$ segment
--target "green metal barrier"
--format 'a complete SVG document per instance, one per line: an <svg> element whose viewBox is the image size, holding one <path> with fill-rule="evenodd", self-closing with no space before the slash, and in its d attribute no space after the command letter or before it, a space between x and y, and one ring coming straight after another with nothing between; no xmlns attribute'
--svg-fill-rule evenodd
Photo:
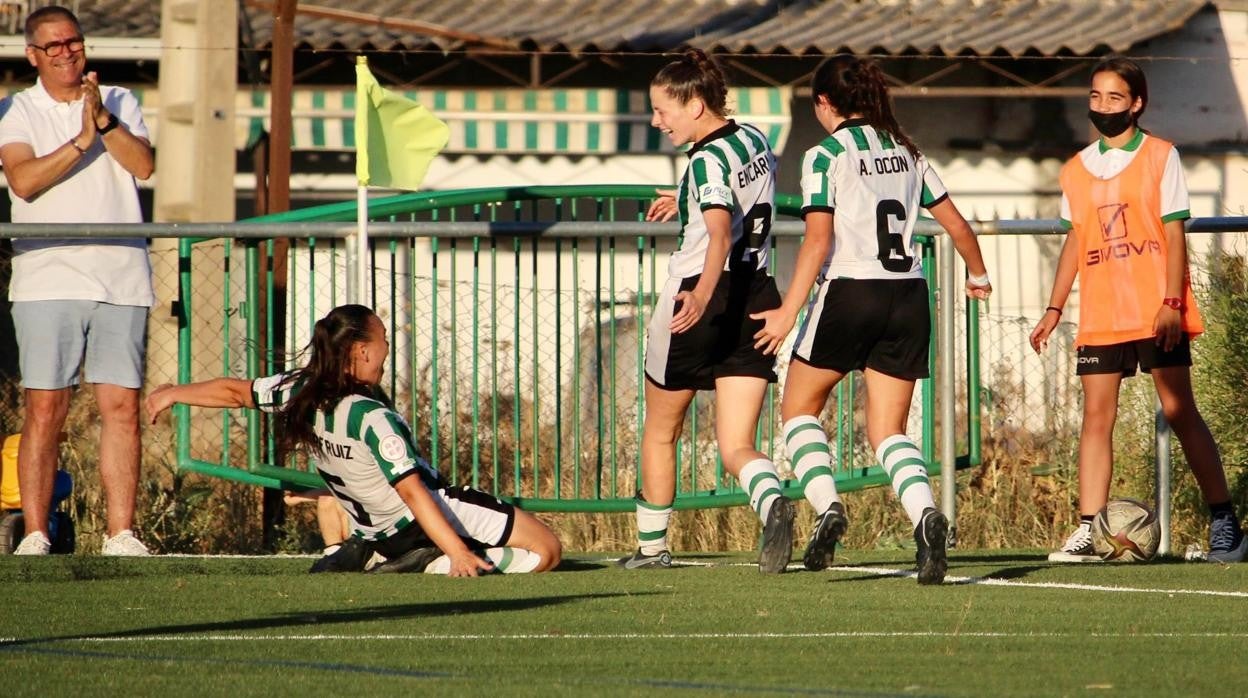
<svg viewBox="0 0 1248 698"><path fill-rule="evenodd" d="M411 425L421 451L452 481L488 490L534 511L631 511L639 477L644 375L644 331L676 235L642 228L648 234L563 237L401 233L373 238L369 263L374 304L391 332L392 352L383 384ZM285 290L274 285L274 240L182 240L180 247L179 382L227 375L258 377L299 362L272 350L283 336L286 347L301 348L318 318L344 300L344 244L340 238L290 237ZM370 220L381 222L641 222L654 190L652 186L498 188L400 195L370 200ZM249 410L199 415L182 406L175 411L179 468L260 486L304 489L324 486L302 458L279 459L266 417ZM678 509L745 504L747 497L717 457L711 428L713 396L701 393L691 407L677 456ZM887 475L874 462L853 414L862 397L862 383L852 375L838 387L826 413L839 489L846 491L888 483ZM350 201L251 220L274 224L274 236L291 235L300 223L356 221L356 202ZM769 388L757 445L785 468L777 388ZM931 379L920 382L921 448L933 474L941 471L935 456L935 390ZM968 391L968 455L957 459L959 468L978 461L978 364ZM798 239L782 235L772 238L772 268L791 266ZM923 237L923 264L935 313L935 245ZM797 217L800 198L783 194L777 201L780 217ZM785 495L801 496L800 483L788 480ZM972 358L977 356L976 334L968 325ZM930 356L933 377L937 358L933 341Z"/></svg>

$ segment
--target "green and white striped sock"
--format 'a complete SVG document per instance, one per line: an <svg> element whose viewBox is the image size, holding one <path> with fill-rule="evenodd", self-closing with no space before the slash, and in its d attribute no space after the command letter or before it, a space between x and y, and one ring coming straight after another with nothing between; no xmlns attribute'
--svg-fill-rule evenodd
<svg viewBox="0 0 1248 698"><path fill-rule="evenodd" d="M667 532L670 519L673 510L671 505L659 506L646 502L639 493L635 500L638 532L638 547L643 555L655 555L668 549Z"/></svg>
<svg viewBox="0 0 1248 698"><path fill-rule="evenodd" d="M750 503L762 522L766 523L771 507L781 495L781 483L774 464L765 458L760 458L747 463L741 470L738 477L742 487L749 495Z"/></svg>
<svg viewBox="0 0 1248 698"><path fill-rule="evenodd" d="M810 415L802 415L788 420L783 427L786 450L795 473L802 485L805 497L811 504L817 514L827 511L831 504L840 500L836 487L831 464L831 455L827 437L818 418Z"/></svg>
<svg viewBox="0 0 1248 698"><path fill-rule="evenodd" d="M497 571L507 574L529 573L536 569L541 561L541 556L526 549L515 547L493 547L485 550L481 556L493 563ZM424 570L424 574L436 574L445 575L449 573L450 561L446 555L441 555L430 563Z"/></svg>
<svg viewBox="0 0 1248 698"><path fill-rule="evenodd" d="M922 454L915 444L904 434L897 434L887 438L881 442L876 452L876 457L890 477L893 488L913 525L916 529L925 508L935 508L935 503Z"/></svg>
<svg viewBox="0 0 1248 698"><path fill-rule="evenodd" d="M512 547L494 547L486 549L483 556L494 564L497 570L505 574L516 574L533 572L541 562L541 556L524 548Z"/></svg>

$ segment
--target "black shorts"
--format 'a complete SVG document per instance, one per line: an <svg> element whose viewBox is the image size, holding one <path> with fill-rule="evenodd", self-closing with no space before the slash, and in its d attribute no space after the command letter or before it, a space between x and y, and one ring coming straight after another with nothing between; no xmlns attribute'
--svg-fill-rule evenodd
<svg viewBox="0 0 1248 698"><path fill-rule="evenodd" d="M1111 345L1091 345L1079 347L1077 351L1077 362L1076 375L1117 374L1127 377L1135 375L1137 367L1147 374L1154 368L1181 367L1191 367L1192 361L1189 335L1184 334L1174 348L1169 351L1163 350L1153 338L1130 341Z"/></svg>
<svg viewBox="0 0 1248 698"><path fill-rule="evenodd" d="M781 299L773 278L761 271L746 270L722 273L704 314L695 326L680 334L673 334L670 329L671 320L677 309L674 297L678 292L693 290L701 276L668 280L656 304L648 332L645 369L647 378L660 387L671 390L693 389L714 390L716 378L738 376L758 377L776 383L775 357L754 348L754 336L764 323L748 318L749 314L780 307Z"/></svg>
<svg viewBox="0 0 1248 698"><path fill-rule="evenodd" d="M817 368L846 373L867 368L901 379L915 380L929 377L929 348L931 328L928 288L925 279L852 279L837 278L824 281L807 310L807 315L794 346L792 358Z"/></svg>
<svg viewBox="0 0 1248 698"><path fill-rule="evenodd" d="M515 519L515 507L485 492L465 486L458 486L431 491L431 495L439 505L448 521L468 547L477 550L503 545L509 540ZM386 540L367 542L370 549L383 555L389 559L394 559L413 549L429 547L436 547L419 524L414 521Z"/></svg>

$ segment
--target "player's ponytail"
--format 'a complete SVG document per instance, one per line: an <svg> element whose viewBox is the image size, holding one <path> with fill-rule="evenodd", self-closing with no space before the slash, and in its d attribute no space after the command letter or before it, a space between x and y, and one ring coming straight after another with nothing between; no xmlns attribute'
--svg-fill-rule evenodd
<svg viewBox="0 0 1248 698"><path fill-rule="evenodd" d="M883 72L874 61L844 54L827 58L816 70L811 81L812 98L824 97L838 113L845 117L859 113L877 131L886 133L897 143L901 144L916 161L920 154L916 144L907 136L894 116L892 104Z"/></svg>
<svg viewBox="0 0 1248 698"><path fill-rule="evenodd" d="M689 48L680 57L664 66L655 76L651 85L664 87L671 96L683 105L695 97L701 100L711 113L721 118L726 116L727 83L720 67L701 49Z"/></svg>
<svg viewBox="0 0 1248 698"><path fill-rule="evenodd" d="M372 396L372 388L358 381L350 374L352 349L356 343L369 341L369 320L375 313L364 305L344 305L333 309L315 324L311 340L302 353L308 356L307 364L293 373L282 389L297 388L293 396L278 412L278 445L283 452L292 453L298 451L314 455L321 451L321 444L315 433L315 419L318 411L333 411L341 399L352 394Z"/></svg>

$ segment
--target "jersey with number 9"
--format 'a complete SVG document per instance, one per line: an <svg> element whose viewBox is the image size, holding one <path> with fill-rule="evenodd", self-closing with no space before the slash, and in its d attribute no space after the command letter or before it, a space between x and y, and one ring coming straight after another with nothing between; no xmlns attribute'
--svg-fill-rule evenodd
<svg viewBox="0 0 1248 698"><path fill-rule="evenodd" d="M732 245L724 269L766 270L770 243L769 235L774 216L776 159L765 137L755 127L730 121L727 125L708 135L688 152L690 163L678 185L676 198L682 231L677 251L673 253L669 265L669 278L687 278L702 274L708 240L703 212L717 208L730 212Z"/></svg>

